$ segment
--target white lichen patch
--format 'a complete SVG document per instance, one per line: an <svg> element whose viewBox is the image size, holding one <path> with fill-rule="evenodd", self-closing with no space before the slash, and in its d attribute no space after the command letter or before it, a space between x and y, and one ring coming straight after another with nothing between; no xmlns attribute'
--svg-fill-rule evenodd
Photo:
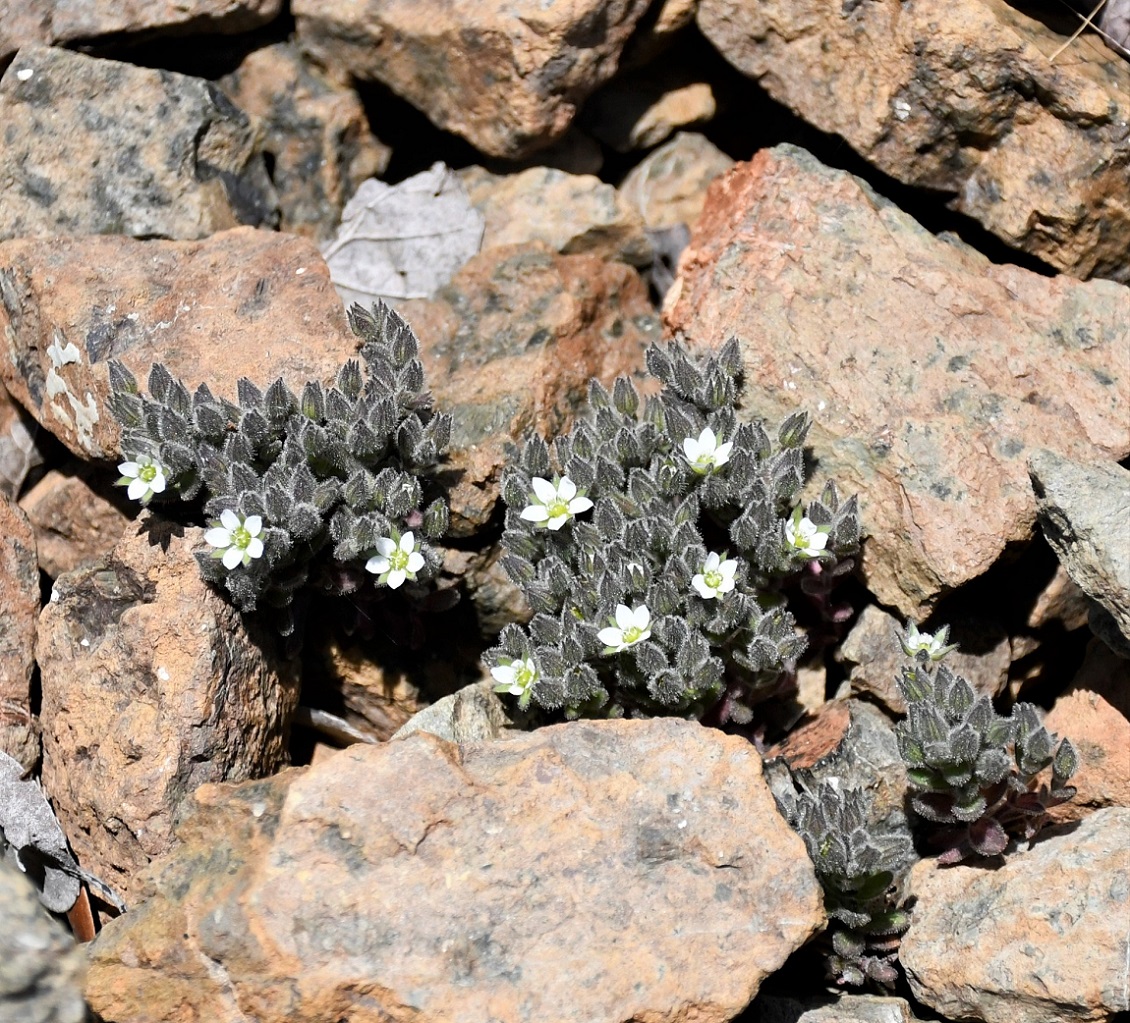
<svg viewBox="0 0 1130 1023"><path fill-rule="evenodd" d="M49 406L54 416L64 425L73 431L79 443L87 453L95 455L102 453L94 442L94 429L100 419L97 401L90 392L86 391L82 399L77 398L66 381L58 371L69 364L82 364L82 355L77 346L56 330L53 339L45 352L52 363L46 375L45 386Z"/></svg>

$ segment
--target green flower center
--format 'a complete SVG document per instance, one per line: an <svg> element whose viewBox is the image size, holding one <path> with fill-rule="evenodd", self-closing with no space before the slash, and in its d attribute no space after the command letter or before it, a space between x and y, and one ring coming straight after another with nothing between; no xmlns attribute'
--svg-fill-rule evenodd
<svg viewBox="0 0 1130 1023"><path fill-rule="evenodd" d="M536 669L526 664L523 664L515 669L515 682L524 689L529 688L536 679L537 675Z"/></svg>
<svg viewBox="0 0 1130 1023"><path fill-rule="evenodd" d="M157 466L151 464L147 464L139 467L138 478L147 483L151 483L157 476L158 472Z"/></svg>
<svg viewBox="0 0 1130 1023"><path fill-rule="evenodd" d="M706 570L703 574L705 584L708 588L717 589L721 586L724 580L721 572L717 570Z"/></svg>
<svg viewBox="0 0 1130 1023"><path fill-rule="evenodd" d="M391 570L407 570L410 555L398 546L388 557Z"/></svg>
<svg viewBox="0 0 1130 1023"><path fill-rule="evenodd" d="M253 539L249 531L242 525L241 525L231 532L232 545L244 551Z"/></svg>
<svg viewBox="0 0 1130 1023"><path fill-rule="evenodd" d="M558 498L550 503L547 507L547 511L549 518L568 517L569 513L568 503L562 499Z"/></svg>
<svg viewBox="0 0 1130 1023"><path fill-rule="evenodd" d="M635 626L631 626L622 632L624 645L632 644L638 641L642 634L643 630Z"/></svg>

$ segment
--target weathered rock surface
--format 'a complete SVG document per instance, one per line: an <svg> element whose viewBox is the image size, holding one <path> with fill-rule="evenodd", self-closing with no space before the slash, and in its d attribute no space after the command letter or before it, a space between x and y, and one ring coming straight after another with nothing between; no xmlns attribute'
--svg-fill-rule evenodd
<svg viewBox="0 0 1130 1023"><path fill-rule="evenodd" d="M81 865L119 891L128 903L139 889L139 871L168 847L174 816L184 798L203 782L245 779L270 774L287 761L286 732L299 694L295 665L266 656L277 640L269 631L247 621L201 579L192 551L201 546L202 529L186 529L146 515L125 535L105 564L59 578L40 618L36 654L41 673L44 753L43 781Z"/></svg>
<svg viewBox="0 0 1130 1023"><path fill-rule="evenodd" d="M454 420L448 465L456 482L450 492L452 536L466 536L484 527L498 503L501 472L529 430L549 438L568 429L574 412L587 400L589 378L596 377L609 386L616 375L639 373L647 344L658 338L658 326L641 279L632 268L588 255L559 256L541 245L499 247L475 256L432 301L409 301L398 308L419 337L426 378L440 408L452 414Z"/></svg>
<svg viewBox="0 0 1130 1023"><path fill-rule="evenodd" d="M68 932L45 913L30 881L12 864L0 858L0 1023L83 1023L88 1018L81 985L87 968L85 958Z"/></svg>
<svg viewBox="0 0 1130 1023"><path fill-rule="evenodd" d="M653 253L639 214L612 187L592 175L574 175L546 167L534 167L514 175L495 175L478 166L459 172L471 203L485 216L482 249L540 241L561 254L591 254L640 266L650 263Z"/></svg>
<svg viewBox="0 0 1130 1023"><path fill-rule="evenodd" d="M849 682L853 693L864 694L880 703L894 714L905 715L907 708L897 684L903 668L909 661L896 638L904 623L874 605L867 605L836 652L836 660L849 666ZM959 623L951 630L950 641L961 645L946 657L946 666L971 682L977 691L995 697L1006 689L1012 652L1008 636L998 624L979 619Z"/></svg>
<svg viewBox="0 0 1130 1023"><path fill-rule="evenodd" d="M23 408L12 399L0 382L0 494L14 500L18 495L31 469L42 464L43 458L36 442L36 434L39 428Z"/></svg>
<svg viewBox="0 0 1130 1023"><path fill-rule="evenodd" d="M1078 755L1079 766L1069 783L1077 788L1076 798L1051 809L1048 814L1056 823L1077 820L1098 809L1110 806L1130 807L1130 662L1116 655L1101 640L1093 639L1089 645L1084 662L1067 691L1059 696L1044 722L1046 728L1070 739Z"/></svg>
<svg viewBox="0 0 1130 1023"><path fill-rule="evenodd" d="M39 730L30 705L32 675L35 667L34 652L36 625L40 607L40 589L35 538L33 530L24 513L4 496L0 495L0 637L0 748L29 771L39 759Z"/></svg>
<svg viewBox="0 0 1130 1023"><path fill-rule="evenodd" d="M813 1004L816 1000L801 1000L776 996L759 996L755 1004L757 1023L919 1023L906 1000L901 998L858 994L844 994L830 1003Z"/></svg>
<svg viewBox="0 0 1130 1023"><path fill-rule="evenodd" d="M1101 276L1130 282L1130 211L1125 202L1130 172L1130 66L1112 54L1104 62L1089 51L1051 63L1061 37L1002 0L961 0L951 3L841 4L840 0L784 0L756 4L735 0L701 0L696 17L700 29L731 64L758 81L774 97L821 130L841 136L866 159L899 181L951 194L950 207L976 219L1000 238L1077 277Z"/></svg>
<svg viewBox="0 0 1130 1023"><path fill-rule="evenodd" d="M19 503L34 530L39 567L51 579L97 561L109 553L126 530L130 519L119 507L99 492L98 485L113 481L115 475L103 472L101 481L95 475L101 469L92 469L81 462L72 462L61 470L52 469L22 497Z"/></svg>
<svg viewBox="0 0 1130 1023"><path fill-rule="evenodd" d="M983 573L1007 546L1033 536L1036 509L1024 462L1030 449L1050 446L1067 457L1118 460L1130 452L1130 370L1124 358L1130 336L1130 290L1113 282L1041 277L1012 265L994 265L960 242L939 240L851 175L824 167L802 149L782 146L761 153L714 182L665 307L666 328L684 333L693 350L717 348L732 334L744 341L748 409L776 421L800 407L816 420L808 439L820 461L820 475L835 478L846 493L859 492L868 538L861 559L868 585L881 602L921 622L940 595Z"/></svg>
<svg viewBox="0 0 1130 1023"><path fill-rule="evenodd" d="M1108 611L1130 649L1130 472L1113 463L1083 462L1063 457L1052 451L1042 450L1033 453L1028 462L1041 525L1045 536L1077 584Z"/></svg>
<svg viewBox="0 0 1130 1023"><path fill-rule="evenodd" d="M279 229L323 240L333 235L346 203L364 179L384 174L392 152L373 136L363 107L355 92L335 83L305 63L294 43L281 43L251 52L234 72L216 83L237 107L259 118L263 132L261 149L272 158L271 179L278 195Z"/></svg>
<svg viewBox="0 0 1130 1023"><path fill-rule="evenodd" d="M637 72L619 76L586 104L581 119L586 130L616 151L623 153L638 149L647 149L665 142L675 131L696 124L709 122L718 109L710 82L694 79L687 73L672 74L671 70L658 63Z"/></svg>
<svg viewBox="0 0 1130 1023"><path fill-rule="evenodd" d="M40 46L22 48L0 81L0 120L5 124L5 144L0 150L0 181L5 181L4 202L0 209L0 239L38 237L56 234L113 234L191 240L242 224L273 226L277 221L276 198L259 149L256 125L212 84L204 80Z"/></svg>
<svg viewBox="0 0 1130 1023"><path fill-rule="evenodd" d="M822 924L822 897L801 843L780 818L761 775L759 756L749 743L678 720L573 723L498 742L458 747L426 734L379 746L354 746L302 772L236 787L209 787L196 792L195 811L181 824L177 849L152 869L153 895L138 910L108 924L94 945L86 995L96 1013L120 1023L170 1019L226 1019L239 1012L264 1023L300 1019L506 1021L719 1021L733 1019L769 973Z"/></svg>
<svg viewBox="0 0 1130 1023"><path fill-rule="evenodd" d="M237 379L244 376L264 386L281 374L297 392L310 379L329 380L358 348L322 257L310 240L244 227L197 242L148 241L111 237L59 237L49 241L23 239L0 243L0 328L8 337L8 357L0 357L0 377L11 393L74 453L84 457L116 458L119 430L106 404L109 393L108 358L121 359L145 386L151 364L160 360L191 389L206 381L214 393L235 400Z"/></svg>
<svg viewBox="0 0 1130 1023"><path fill-rule="evenodd" d="M1073 1023L1107 1019L1130 1009L1127 981L1130 904L1130 886L1128 882L1130 809L1115 808L1098 811L1072 830L1055 835L1046 832L1033 849L1011 855L1005 865L994 871L975 866L938 867L935 861L921 861L912 871L908 886L918 900L898 954L916 998L947 1017L980 1019L988 1023Z"/></svg>
<svg viewBox="0 0 1130 1023"><path fill-rule="evenodd" d="M359 4L349 0L297 0L292 5L300 45L321 65L365 79L379 80L427 115L438 126L466 138L484 153L510 159L528 154L563 136L584 99L615 73L623 47L649 5L648 0L580 0L567 4L545 4L538 0L484 0L472 5L453 5L445 0L393 0L379 4Z"/></svg>
<svg viewBox="0 0 1130 1023"><path fill-rule="evenodd" d="M447 696L417 713L396 732L393 738L400 739L421 731L458 744L489 741L503 737L508 734L513 724L508 708L499 695L495 693L493 680L488 678Z"/></svg>

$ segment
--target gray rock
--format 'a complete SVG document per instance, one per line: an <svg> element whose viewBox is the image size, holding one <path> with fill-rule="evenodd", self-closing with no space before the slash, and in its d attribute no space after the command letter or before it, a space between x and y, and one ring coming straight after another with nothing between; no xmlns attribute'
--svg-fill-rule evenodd
<svg viewBox="0 0 1130 1023"><path fill-rule="evenodd" d="M867 995L844 994L830 1002L766 996L759 996L754 1005L757 1023L919 1023L917 1018L904 998Z"/></svg>
<svg viewBox="0 0 1130 1023"><path fill-rule="evenodd" d="M1130 645L1130 472L1113 463L1097 463L1072 460L1045 449L1030 455L1029 470L1043 532L1076 583L1103 608L1125 642L1119 643L1102 614L1090 616L1093 629L1113 648Z"/></svg>
<svg viewBox="0 0 1130 1023"><path fill-rule="evenodd" d="M272 226L277 222L277 201L260 152L256 127L215 86L204 80L40 46L21 49L0 81L0 120L5 126L5 144L0 150L0 180L7 182L0 212L0 239L58 234L110 234L189 240L242 224Z"/></svg>
<svg viewBox="0 0 1130 1023"><path fill-rule="evenodd" d="M426 732L455 743L486 741L501 738L513 725L507 706L493 690L493 684L489 679L471 685L436 702L416 714L393 735L393 739L403 738L417 732Z"/></svg>
<svg viewBox="0 0 1130 1023"><path fill-rule="evenodd" d="M30 881L9 863L0 859L0 1023L83 1023L87 1016L81 989L85 968L85 956L76 948L73 938L42 909Z"/></svg>

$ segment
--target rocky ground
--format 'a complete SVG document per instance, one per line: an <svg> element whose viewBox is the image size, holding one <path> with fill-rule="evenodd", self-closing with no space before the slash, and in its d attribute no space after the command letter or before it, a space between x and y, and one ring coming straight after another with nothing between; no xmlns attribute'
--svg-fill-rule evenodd
<svg viewBox="0 0 1130 1023"><path fill-rule="evenodd" d="M1130 48L1130 4L1109 0L1088 28L1066 1L582 0L567 4L240 0L102 4L0 2L0 325L0 849L0 1022L422 1021L1098 1021L1130 1018ZM644 349L675 337L700 356L740 339L746 416L776 423L798 408L811 412L810 467L859 499L864 542L855 572L835 589L835 625L815 625L792 687L746 727L712 728L675 718L547 723L497 695L480 655L530 610L500 564L501 475L529 431L559 435L584 406L589 378L644 377ZM196 569L205 523L158 501L143 511L116 487L120 429L108 406L110 358L145 380L152 362L234 400L237 380L328 381L357 350L344 301L390 301L418 334L428 389L452 419L443 564L429 615L365 619L347 598L311 602L301 644L283 642L261 614L242 615ZM773 800L787 781L864 789L885 819L906 822L907 777L893 730L908 708L895 682L906 659L893 634L906 622L952 629L952 666L1003 712L1024 700L1077 749L1076 798L1052 809L1049 828L992 859L942 867L922 844L901 890L912 911L892 989L833 989L823 974L826 902L806 849Z"/></svg>

